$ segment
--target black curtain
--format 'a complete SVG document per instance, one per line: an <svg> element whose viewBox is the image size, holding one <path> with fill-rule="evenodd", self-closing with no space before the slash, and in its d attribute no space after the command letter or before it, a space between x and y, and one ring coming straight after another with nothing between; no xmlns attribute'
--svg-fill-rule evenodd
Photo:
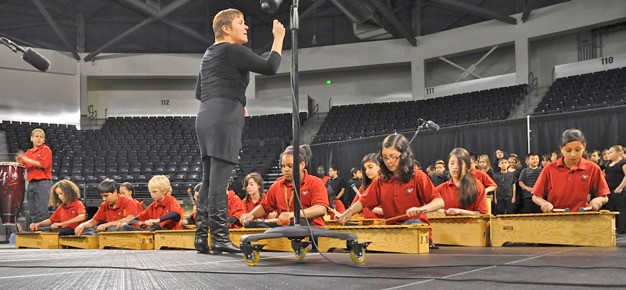
<svg viewBox="0 0 626 290"><path fill-rule="evenodd" d="M565 130L573 128L579 129L584 133L586 138L588 151L605 149L617 144L626 139L626 106L621 106L595 110L531 117L531 147L532 151L544 154L554 151L559 151L559 146L561 135Z"/></svg>
<svg viewBox="0 0 626 290"><path fill-rule="evenodd" d="M527 144L527 119L517 119L477 124L442 128L438 132L428 131L420 132L412 145L415 158L421 163L423 169L437 160L442 159L447 162L447 156L453 148L462 147L479 154L488 154L492 159L496 149L501 149L508 153L517 153L522 159L528 151ZM602 149L622 143L626 140L626 106L620 106L586 111L531 117L530 121L531 137L531 151L543 154L558 150L562 132L567 129L574 128L581 129L587 137L587 150ZM378 151L385 136L372 137L345 141L312 145L313 157L309 168L314 171L319 165L323 165L326 171L331 164L339 166L341 174L346 181L351 178L349 170L353 167L359 167L362 157L369 153ZM403 132L409 141L415 132Z"/></svg>

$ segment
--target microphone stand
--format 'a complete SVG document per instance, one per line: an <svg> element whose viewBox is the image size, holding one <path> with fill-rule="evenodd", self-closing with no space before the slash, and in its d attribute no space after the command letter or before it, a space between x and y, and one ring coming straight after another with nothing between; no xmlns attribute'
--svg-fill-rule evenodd
<svg viewBox="0 0 626 290"><path fill-rule="evenodd" d="M420 131L427 128L427 121L423 120L420 121L423 123L419 126L418 127L416 131L410 141L409 144L413 144L412 143L415 139Z"/></svg>
<svg viewBox="0 0 626 290"><path fill-rule="evenodd" d="M266 245L252 245L252 243L264 239L287 238L291 240L291 246L294 251L296 258L303 259L308 251L308 246L312 243L317 244L317 237L327 237L345 240L352 259L356 263L360 263L364 262L365 256L365 250L370 242L358 243L356 234L332 232L325 228L314 227L309 225L309 221L306 221L306 226L301 226L300 215L301 203L299 194L300 192L300 177L299 164L305 160L300 160L299 148L300 144L299 98L298 85L298 39L299 21L298 6L299 0L293 0L290 11L290 15L292 43L292 58L290 70L290 77L292 96L292 138L294 167L292 184L294 189L294 225L272 228L266 231L262 234L245 235L241 237L240 247L244 255L244 260L250 265L256 265L260 258L260 251ZM310 241L302 241L307 237Z"/></svg>
<svg viewBox="0 0 626 290"><path fill-rule="evenodd" d="M6 46L10 48L14 53L17 53L18 51L24 53L25 51L22 47L16 44L12 41L9 39L2 37L0 37L0 42L1 42Z"/></svg>

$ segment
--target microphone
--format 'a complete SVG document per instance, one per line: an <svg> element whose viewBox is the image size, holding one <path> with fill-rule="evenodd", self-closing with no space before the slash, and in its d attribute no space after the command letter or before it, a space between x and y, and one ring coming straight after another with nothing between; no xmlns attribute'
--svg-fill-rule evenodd
<svg viewBox="0 0 626 290"><path fill-rule="evenodd" d="M282 0L260 0L261 9L265 12L268 13L273 14L277 12L279 7L282 2Z"/></svg>
<svg viewBox="0 0 626 290"><path fill-rule="evenodd" d="M25 49L11 41L11 40L0 36L0 42L1 42L8 47L14 52L19 51L23 53L22 58L24 60L30 64L34 67L43 72L45 72L49 69L50 65L49 60L35 51L30 48Z"/></svg>
<svg viewBox="0 0 626 290"><path fill-rule="evenodd" d="M426 128L434 131L438 131L440 127L439 126L438 124L431 120L428 120L428 121L421 118L418 118L418 122L422 123L422 128Z"/></svg>
<svg viewBox="0 0 626 290"><path fill-rule="evenodd" d="M29 48L27 48L24 52L22 58L24 60L30 64L34 67L43 72L45 72L49 69L50 65L50 64L49 60L35 51Z"/></svg>

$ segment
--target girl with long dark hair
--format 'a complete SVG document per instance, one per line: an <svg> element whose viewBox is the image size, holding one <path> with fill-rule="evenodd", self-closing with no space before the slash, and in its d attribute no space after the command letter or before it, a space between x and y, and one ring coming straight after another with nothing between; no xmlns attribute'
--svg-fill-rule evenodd
<svg viewBox="0 0 626 290"><path fill-rule="evenodd" d="M438 210L444 206L443 200L427 175L416 167L409 141L402 134L391 134L384 139L377 158L381 168L381 176L374 179L361 200L355 203L342 215L338 217L339 221L344 224L348 222L353 214L360 212L365 207L372 209L381 205L387 224L398 224L419 222L428 223L426 213Z"/></svg>
<svg viewBox="0 0 626 290"><path fill-rule="evenodd" d="M488 208L485 190L484 186L469 172L470 168L470 157L468 151L462 148L454 148L449 155L448 168L452 179L436 187L443 199L445 204L445 211L447 215L463 215L474 216L488 213Z"/></svg>

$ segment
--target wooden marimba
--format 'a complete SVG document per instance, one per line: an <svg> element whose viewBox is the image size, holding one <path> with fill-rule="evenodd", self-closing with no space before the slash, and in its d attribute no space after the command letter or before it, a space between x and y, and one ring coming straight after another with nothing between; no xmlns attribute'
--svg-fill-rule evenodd
<svg viewBox="0 0 626 290"><path fill-rule="evenodd" d="M59 249L59 232L29 232L27 233L16 233L16 248L23 248L46 249Z"/></svg>
<svg viewBox="0 0 626 290"><path fill-rule="evenodd" d="M429 226L425 224L413 224L409 225L380 225L358 226L326 226L332 231L356 234L359 242L371 242L367 248L368 251L374 251L419 254L429 253ZM346 248L346 242L337 239L320 237L318 240L318 247L320 251L325 252L337 248Z"/></svg>
<svg viewBox="0 0 626 290"><path fill-rule="evenodd" d="M154 250L154 233L149 231L118 231L116 232L102 232L98 233L99 240L98 241L98 245L100 249L109 248L125 249L144 250Z"/></svg>
<svg viewBox="0 0 626 290"><path fill-rule="evenodd" d="M163 230L154 232L154 249L195 249L194 245L195 233L195 229L189 229L185 230ZM293 251L291 247L291 241L285 238L260 241L252 244L266 244L263 250L278 251ZM259 234L264 232L268 228L241 228L239 229L230 229L229 234L231 241L234 245L239 246L241 236L248 234ZM211 246L211 240L210 233L209 231L208 245Z"/></svg>
<svg viewBox="0 0 626 290"><path fill-rule="evenodd" d="M490 229L490 215L474 216L447 216L443 215L432 215L428 217L432 231L432 235L433 243L437 244L446 245L471 246L482 247L489 245Z"/></svg>
<svg viewBox="0 0 626 290"><path fill-rule="evenodd" d="M615 220L616 212L602 211L598 212L567 212L555 213L498 215L491 219L491 245L498 247L507 242L532 243L562 245L587 246L616 246Z"/></svg>
<svg viewBox="0 0 626 290"><path fill-rule="evenodd" d="M68 248L89 249L99 249L99 236L59 236L59 248Z"/></svg>

